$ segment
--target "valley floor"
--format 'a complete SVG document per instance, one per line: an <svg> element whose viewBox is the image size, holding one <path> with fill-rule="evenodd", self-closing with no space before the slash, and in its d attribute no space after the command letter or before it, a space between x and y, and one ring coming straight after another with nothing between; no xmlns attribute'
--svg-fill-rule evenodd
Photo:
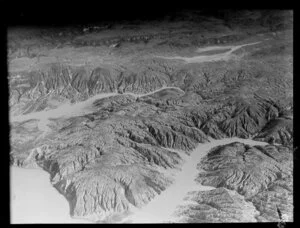
<svg viewBox="0 0 300 228"><path fill-rule="evenodd" d="M54 189L49 180L49 174L42 170L38 169L26 169L15 167L11 167L11 223L86 223L89 221L83 220L72 219L69 214L69 207L66 199ZM127 223L150 223L175 222L176 218L173 214L177 207L186 203L184 199L188 192L197 190L200 191L205 191L213 189L213 187L203 186L195 182L196 175L200 172L197 169L197 163L214 147L227 144L234 142L239 142L251 145L266 145L267 143L255 141L249 139L231 138L217 140L212 140L208 143L200 144L190 155L185 157L186 161L180 171L172 177L176 180L170 187L161 194L152 200L149 204L142 208L134 208L128 217L121 221Z"/></svg>
<svg viewBox="0 0 300 228"><path fill-rule="evenodd" d="M41 169L27 169L16 167L11 167L10 172L10 178L11 182L10 191L11 197L10 202L11 224L30 223L89 223L86 220L72 219L69 214L69 206L67 200L50 184L50 175L45 171Z"/></svg>

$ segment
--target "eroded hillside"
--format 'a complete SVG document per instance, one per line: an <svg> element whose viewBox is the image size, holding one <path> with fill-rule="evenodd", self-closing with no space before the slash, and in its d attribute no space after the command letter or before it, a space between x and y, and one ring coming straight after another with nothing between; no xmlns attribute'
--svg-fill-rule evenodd
<svg viewBox="0 0 300 228"><path fill-rule="evenodd" d="M210 191L193 193L193 200L197 203L184 211L187 222L278 221L275 204L292 219L292 207L293 111L293 44L291 28L285 25L271 30L265 25L235 29L213 18L197 26L191 21L159 23L155 25L140 25L133 29L125 26L98 29L84 28L75 32L64 30L49 34L44 31L16 30L9 31L9 96L11 131L11 164L24 167L39 166L51 174L51 183L70 202L70 212L73 217L86 218L95 221L103 221L111 217L127 213L131 207L142 207L174 183L171 175L178 172L184 163L184 157L196 148L198 144L217 139L234 137L247 138L267 142L269 146L250 147L244 144L225 145L211 150L199 164L205 172L200 172L197 181L202 184L218 188ZM206 48L211 51L199 53L199 48ZM227 47L223 52L216 51L222 46ZM266 195L274 200L266 202Z"/></svg>

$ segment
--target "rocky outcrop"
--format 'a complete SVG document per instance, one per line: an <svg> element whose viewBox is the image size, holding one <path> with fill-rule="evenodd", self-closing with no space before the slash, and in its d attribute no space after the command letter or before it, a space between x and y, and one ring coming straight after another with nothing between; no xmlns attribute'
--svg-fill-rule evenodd
<svg viewBox="0 0 300 228"><path fill-rule="evenodd" d="M111 69L97 67L88 72L85 68L53 63L39 71L23 72L16 74L12 74L9 86L10 90L9 104L13 114L25 114L50 108L53 100L59 103L69 100L73 102L82 101L100 93L109 93L118 91L119 93L130 92L141 94L151 92L169 84L169 80L167 76L162 73L157 73L153 74L146 69L142 69L137 72L132 72L129 69L121 72ZM55 106L51 108L57 108Z"/></svg>
<svg viewBox="0 0 300 228"><path fill-rule="evenodd" d="M79 217L94 220L102 220L109 216L127 211L130 206L137 206L138 207L145 204L162 191L171 183L171 180L163 177L160 173L155 170L131 164L132 165L118 165L111 167L99 166L92 169L86 169L79 173L73 175L71 181L69 179L60 181L54 184L55 187L66 196L70 203L71 215L74 217Z"/></svg>
<svg viewBox="0 0 300 228"><path fill-rule="evenodd" d="M50 139L51 145L42 140L35 156L37 163L51 174L51 180L53 184L70 202L72 215L76 217L83 217L95 220L103 219L107 216L127 211L130 205L139 207L145 204L171 184L172 179L155 170L159 167L166 169L179 168L182 162L180 154L160 147L162 146L185 150L191 150L198 142L184 135L194 134L200 140L202 135L188 128L171 130L175 133L170 134L171 126L163 127L159 124L149 121L128 120L118 117L107 123L99 123L92 129L78 123L61 131ZM144 130L149 127L149 131Z"/></svg>
<svg viewBox="0 0 300 228"><path fill-rule="evenodd" d="M293 221L293 199L292 201L293 187L292 173L293 167L293 154L291 149L283 146L255 146L251 147L240 143L233 143L228 145L218 147L211 150L198 165L200 170L201 168L206 172L201 172L197 178L199 183L220 188L224 187L228 189L234 190L245 197L245 200L252 203L260 213L257 217L257 221L279 221L278 208L288 221Z"/></svg>
<svg viewBox="0 0 300 228"><path fill-rule="evenodd" d="M177 210L178 222L181 223L218 223L227 222L225 223L234 222L256 222L256 217L259 213L254 206L250 203L245 201L244 197L240 195L234 191L231 191L225 188L219 188L214 190L206 191L190 192L188 197L185 199L192 202L186 206L182 206L181 208Z"/></svg>
<svg viewBox="0 0 300 228"><path fill-rule="evenodd" d="M194 193L193 199L196 203L188 210L189 216L186 221L197 222L210 221L275 221L277 216L273 206L281 204L278 208L284 214L290 215L292 210L291 191L291 179L293 131L292 108L293 97L292 56L287 50L292 45L291 37L271 38L269 47L264 41L254 47L250 46L242 53L235 53L235 58L225 61L201 63L189 63L163 59L150 55L156 52L161 54L167 47L176 46L184 52L191 52L184 47L195 39L200 44L234 42L245 38L245 32L240 35L227 34L196 38L181 42L179 34L173 33L167 38L157 33L157 37L147 37L147 35L130 35L120 42L138 42L145 39L150 42L141 49L138 44L131 49L125 45L121 45L116 48L90 49L84 47L90 44L85 37L69 42L81 46L75 49L72 45L63 50L52 43L45 45L44 58L38 59L29 70L20 70L18 63L26 65L28 59L17 58L9 72L9 97L10 115L27 114L54 108L68 101L72 103L80 102L102 93L120 93L115 96L96 100L87 107L90 113L84 114L48 119L49 131L45 132L39 128L39 120L17 121L12 122L10 135L11 143L10 160L11 164L26 167L38 165L51 174L51 182L69 201L72 216L86 218L96 221L122 216L132 207L142 207L171 184L173 179L168 176L180 168L183 161L182 154L188 154L200 143L208 142L210 137L217 139L228 137L253 138L275 144L264 147L252 147L238 143L223 146L213 149L198 166L206 171L199 174L198 181L203 184L220 188L213 191ZM67 51L71 60L78 54L73 62L53 60L49 53L55 46L55 55ZM171 87L146 96L134 96L127 93L145 94L167 86ZM109 45L119 41L112 37L101 40ZM91 64L77 64L76 60L87 61L85 50ZM184 39L192 35L191 31L185 31ZM21 49L16 42L13 48ZM151 39L159 39L151 44ZM247 217L249 209L252 215ZM171 38L178 35L178 40ZM266 201L266 194L271 199ZM263 48L263 52L257 52Z"/></svg>
<svg viewBox="0 0 300 228"><path fill-rule="evenodd" d="M156 171L159 167L166 170L178 169L182 163L181 154L164 148L170 148L182 151L191 151L199 143L208 141L208 136L215 138L228 137L230 127L226 128L221 123L234 114L239 118L257 126L256 122L248 118L252 113L239 104L234 104L232 109L219 106L219 102L212 104L203 103L188 109L175 107L154 95L147 98L142 98L136 101L132 96L120 95L112 98L102 99L94 103L95 112L88 115L62 120L53 121L53 129L57 129L55 134L49 135L41 140L35 140L27 154L22 151L23 144L16 144L11 154L15 160L25 160L31 151L39 147L34 157L38 164L50 173L53 185L70 201L72 216L99 220L125 212L132 206L140 206L144 205L171 184L172 180L160 172ZM260 148L249 148L240 144L233 144L231 149L226 149L232 153L229 158L222 157L226 153L219 149L219 155L211 156L215 152L210 153L203 168L207 171L219 168L223 171L214 171L215 175L203 176L202 184L235 189L238 193L253 197L260 191L276 180L277 174L281 172L283 168ZM252 114L262 119L261 123L267 123L269 118L273 117L267 107L263 116L260 112ZM250 136L253 131L245 125L236 124ZM148 181L154 179L159 181L159 185ZM236 136L243 137L241 131L237 131ZM225 168L229 166L233 169L221 169L222 164ZM14 137L22 137L14 131ZM173 99L182 99L181 95ZM208 123L217 128L209 127ZM156 105L160 99L160 105ZM262 164L258 160L263 159ZM167 97L169 92L165 91ZM235 174L239 176L234 178ZM237 111L240 107L241 111Z"/></svg>
<svg viewBox="0 0 300 228"><path fill-rule="evenodd" d="M210 185L216 187L225 187L234 190L247 197L251 197L260 191L267 188L269 184L280 178L291 175L292 152L287 148L283 147L269 146L264 147L258 146L251 147L240 143L235 143L224 146L221 146L211 150L205 158L201 162L198 166L207 171L199 174L198 181L205 185Z"/></svg>
<svg viewBox="0 0 300 228"><path fill-rule="evenodd" d="M256 217L258 222L277 222L280 220L292 222L294 220L293 213L294 215L293 190L293 181L291 177L289 177L282 180L277 180L269 186L267 190L262 191L250 199L250 200L260 213L260 215Z"/></svg>
<svg viewBox="0 0 300 228"><path fill-rule="evenodd" d="M262 140L273 144L275 143L280 144L291 147L293 146L293 119L285 118L280 117L282 118L277 118L269 122L260 133L256 136L255 137L256 140Z"/></svg>

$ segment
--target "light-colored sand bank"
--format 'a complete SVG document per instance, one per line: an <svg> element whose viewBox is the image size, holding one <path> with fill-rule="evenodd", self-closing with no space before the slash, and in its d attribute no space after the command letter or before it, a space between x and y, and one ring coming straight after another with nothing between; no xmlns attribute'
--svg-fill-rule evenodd
<svg viewBox="0 0 300 228"><path fill-rule="evenodd" d="M181 60L182 60L188 63L199 63L203 62L222 61L227 61L233 56L232 53L237 50L245 46L256 45L254 44L262 43L260 42L253 42L255 43L250 43L241 45L233 46L214 46L203 48L197 49L196 52L201 55L199 55L192 57L174 56L170 57L162 56L157 56L157 57L166 59ZM226 50L226 51L216 54L209 54L205 55L204 53L208 51L212 52L213 51L219 51L222 50Z"/></svg>
<svg viewBox="0 0 300 228"><path fill-rule="evenodd" d="M11 221L12 224L29 223L90 223L86 220L72 219L70 216L69 209L69 205L66 199L51 185L49 175L46 171L39 169L27 169L15 167L10 167L10 193L11 197L10 201Z"/></svg>

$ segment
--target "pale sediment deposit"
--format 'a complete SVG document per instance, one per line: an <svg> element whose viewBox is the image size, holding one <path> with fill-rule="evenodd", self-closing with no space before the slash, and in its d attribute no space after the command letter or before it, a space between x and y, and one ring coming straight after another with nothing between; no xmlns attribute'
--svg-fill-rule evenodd
<svg viewBox="0 0 300 228"><path fill-rule="evenodd" d="M28 169L16 167L10 167L10 176L11 186L10 184L11 196L10 202L11 220L11 224L30 223L88 223L88 220L71 219L69 205L67 201L50 183L50 175L42 169Z"/></svg>
<svg viewBox="0 0 300 228"><path fill-rule="evenodd" d="M278 210L289 221L293 221L293 42L292 13L288 11L218 12L211 16L197 12L184 12L161 21L130 23L126 21L106 25L58 28L12 28L8 30L8 64L10 132L10 165L14 166L11 179L14 184L12 197L15 211L13 219L20 222L76 221L70 218L87 219L93 222L184 222L191 223L230 222L262 222L278 221ZM42 168L33 171L27 168Z"/></svg>
<svg viewBox="0 0 300 228"><path fill-rule="evenodd" d="M215 189L214 187L204 186L196 182L195 180L199 171L197 168L197 164L201 159L204 156L209 152L209 150L217 146L228 144L234 142L239 142L250 145L267 145L267 143L261 142L256 141L248 139L232 138L216 140L211 140L209 143L199 144L195 150L193 150L190 156L186 156L186 161L179 172L174 177L174 183L166 190L152 200L149 204L144 207L140 209L135 209L132 215L125 219L124 218L124 222L141 223L151 223L174 222L176 221L176 216L174 213L177 207L184 205L191 202L186 202L184 199L190 191L205 191Z"/></svg>

